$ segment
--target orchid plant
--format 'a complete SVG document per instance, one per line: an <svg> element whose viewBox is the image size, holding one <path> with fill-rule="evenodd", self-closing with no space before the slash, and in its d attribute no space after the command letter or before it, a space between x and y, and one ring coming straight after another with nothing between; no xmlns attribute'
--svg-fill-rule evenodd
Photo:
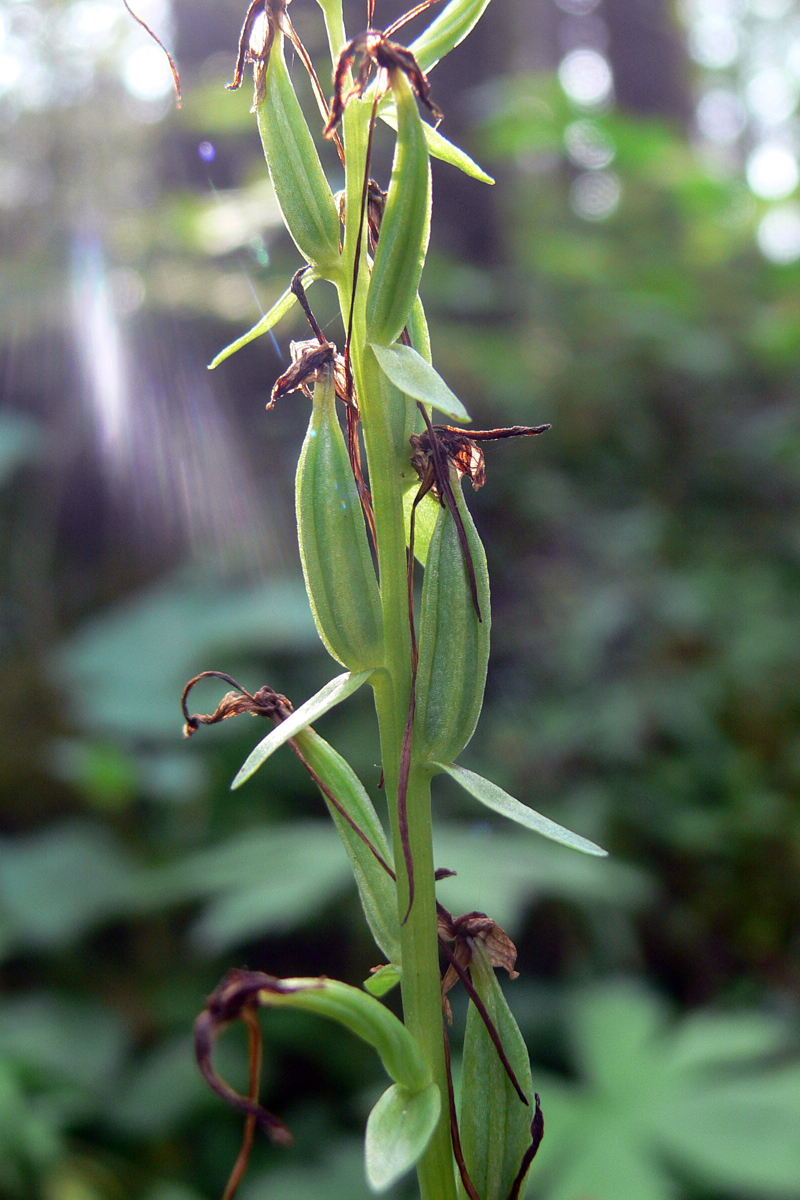
<svg viewBox="0 0 800 1200"><path fill-rule="evenodd" d="M330 98L287 13L288 0L254 0L244 20L233 84L239 86L248 63L256 79L254 108L274 191L303 263L284 294L255 327L219 354L212 366L271 328L299 303L309 323L309 340L291 343L292 364L276 382L268 408L295 390L310 399L311 415L297 470L296 507L300 553L308 594L320 638L344 671L297 708L266 685L252 695L221 672L202 672L183 693L187 733L246 711L267 718L275 725L244 762L232 785L242 785L285 743L294 750L319 788L352 865L366 919L384 960L361 988L322 977L280 979L260 971L231 971L211 996L195 1027L199 1065L211 1086L246 1115L244 1144L226 1189L225 1200L236 1192L258 1127L279 1145L292 1142L288 1127L259 1103L260 1008L293 1006L338 1021L376 1049L392 1082L370 1113L366 1129L366 1178L378 1193L416 1166L422 1200L519 1200L545 1127L525 1045L494 973L501 966L515 979L516 950L505 932L485 913L450 914L437 900L435 884L450 872L434 868L431 821L431 780L446 773L483 805L529 830L589 854L605 853L456 762L478 724L486 677L491 617L486 555L461 493L464 475L477 487L484 483L483 441L542 433L546 426L465 432L470 415L431 363L428 329L418 290L427 250L431 215L431 156L446 160L481 182L491 178L437 129L441 117L427 73L473 29L489 0L452 0L407 48L396 39L405 24L436 2L425 0L382 32L374 27L374 0L368 0L365 31L348 38L340 0L321 0L333 69ZM373 690L391 829L387 833L363 785L347 762L312 729L312 722L366 684ZM213 1049L224 1028L238 1019L249 1029L251 1067L249 1093L239 1094L215 1071ZM459 1098L455 1097L450 1064L448 991L460 983L469 995ZM342 312L342 345L329 341L315 319L307 294L319 280L334 285ZM391 176L386 191L371 176L373 136L378 120L397 131ZM232 688L212 714L189 714L188 692L208 674L225 680ZM318 111L306 118L286 66L290 46L309 74ZM326 140L344 168L345 189L335 196L320 159ZM402 992L403 1023L380 1000L398 984ZM424 570L419 611L414 611L418 570ZM455 424L433 424L433 409Z"/></svg>

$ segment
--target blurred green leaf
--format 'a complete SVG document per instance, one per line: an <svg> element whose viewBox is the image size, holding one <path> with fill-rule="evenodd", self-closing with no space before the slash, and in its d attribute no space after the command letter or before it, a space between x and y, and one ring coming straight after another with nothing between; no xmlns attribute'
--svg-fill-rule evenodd
<svg viewBox="0 0 800 1200"><path fill-rule="evenodd" d="M7 411L0 414L0 487L7 483L19 467L37 457L41 450L43 430L38 423L25 414Z"/></svg>
<svg viewBox="0 0 800 1200"><path fill-rule="evenodd" d="M700 1186L751 1200L791 1200L800 1174L800 1144L797 1137L797 1113L800 1109L800 1071L795 1054L787 1063L776 1062L777 1030L775 1020L750 1013L742 1017L708 1013L692 1016L674 1026L668 1023L664 1005L651 994L629 985L617 983L592 987L576 997L571 1028L575 1052L584 1083L576 1088L554 1081L540 1081L547 1134L537 1161L535 1196L548 1200L570 1200L585 1193L602 1200L658 1200L678 1194L671 1168ZM782 1048L789 1049L789 1030L783 1029Z"/></svg>
<svg viewBox="0 0 800 1200"><path fill-rule="evenodd" d="M53 675L71 701L73 715L83 726L123 737L174 739L181 731L180 697L186 682L204 668L215 665L210 656L229 658L231 654L257 648L259 652L294 650L316 645L316 632L301 579L284 580L259 587L236 588L193 579L191 575L182 573L87 623L59 647L51 661Z"/></svg>
<svg viewBox="0 0 800 1200"><path fill-rule="evenodd" d="M541 896L555 897L590 907L600 904L637 909L652 904L658 890L643 870L615 860L575 855L565 848L546 845L523 833L503 832L485 821L466 826L440 820L434 824L435 866L457 870L457 876L440 882L438 892L443 903L454 912L485 911L504 928L511 930L518 927L526 906Z"/></svg>

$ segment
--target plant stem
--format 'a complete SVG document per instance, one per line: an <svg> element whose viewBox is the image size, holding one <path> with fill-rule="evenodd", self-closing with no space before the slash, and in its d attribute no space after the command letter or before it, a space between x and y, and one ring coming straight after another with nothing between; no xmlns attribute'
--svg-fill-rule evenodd
<svg viewBox="0 0 800 1200"><path fill-rule="evenodd" d="M398 460L392 433L391 416L382 406L377 361L366 345L365 301L368 278L364 248L356 285L351 356L365 439L376 526L385 641L385 669L375 676L373 685L380 733L385 785L390 810L398 886L398 911L402 922L408 906L408 882L399 828L397 798L401 756L412 683L411 644L408 618L406 543L402 499L403 472L409 464ZM457 1200L448 1112L446 1067L444 1057L430 801L430 773L412 759L407 798L411 848L415 870L415 899L407 920L401 928L403 1010L405 1023L417 1040L441 1093L442 1117L418 1168L422 1200ZM343 114L347 164L345 241L339 297L346 324L352 297L354 257L360 219L370 106L354 101Z"/></svg>

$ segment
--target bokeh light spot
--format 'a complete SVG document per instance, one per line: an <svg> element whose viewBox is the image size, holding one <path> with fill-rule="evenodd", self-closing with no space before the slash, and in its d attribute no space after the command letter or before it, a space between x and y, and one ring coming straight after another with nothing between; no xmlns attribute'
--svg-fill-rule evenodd
<svg viewBox="0 0 800 1200"><path fill-rule="evenodd" d="M732 65L737 59L739 52L739 38L737 28L732 21L722 16L709 15L694 23L690 29L688 43L691 57L702 66L712 69L723 69Z"/></svg>
<svg viewBox="0 0 800 1200"><path fill-rule="evenodd" d="M619 205L622 191L620 180L613 171L592 171L580 175L575 179L570 189L569 198L573 211L585 221L602 221L611 216Z"/></svg>
<svg viewBox="0 0 800 1200"><path fill-rule="evenodd" d="M757 229L757 240L760 251L771 262L782 265L794 262L800 257L800 204L790 203L774 208L763 217Z"/></svg>
<svg viewBox="0 0 800 1200"><path fill-rule="evenodd" d="M773 67L758 71L749 82L746 89L746 96L749 109L764 123L769 125L781 123L791 116L797 104L797 87L784 70Z"/></svg>
<svg viewBox="0 0 800 1200"><path fill-rule="evenodd" d="M609 63L599 52L589 49L577 49L565 56L558 69L558 76L563 90L571 100L584 107L597 107L609 99L612 93L613 77Z"/></svg>
<svg viewBox="0 0 800 1200"><path fill-rule="evenodd" d="M615 147L611 139L596 122L589 120L579 120L570 123L564 130L564 142L567 153L573 164L584 169L595 170L608 166L615 158Z"/></svg>
<svg viewBox="0 0 800 1200"><path fill-rule="evenodd" d="M698 129L707 140L719 145L730 145L735 142L744 130L747 119L746 109L737 95L728 89L718 88L709 91L703 96L697 106L696 115Z"/></svg>
<svg viewBox="0 0 800 1200"><path fill-rule="evenodd" d="M203 162L210 163L214 161L216 157L216 147L209 141L202 141L198 147L198 152L199 156Z"/></svg>
<svg viewBox="0 0 800 1200"><path fill-rule="evenodd" d="M773 200L783 199L792 193L800 180L800 171L796 157L787 147L778 143L764 143L752 152L748 159L746 169L746 178L751 191L762 199Z"/></svg>
<svg viewBox="0 0 800 1200"><path fill-rule="evenodd" d="M142 45L133 50L125 63L123 71L123 81L127 90L134 98L145 101L153 101L160 100L174 90L174 81L168 60L163 50L155 45Z"/></svg>

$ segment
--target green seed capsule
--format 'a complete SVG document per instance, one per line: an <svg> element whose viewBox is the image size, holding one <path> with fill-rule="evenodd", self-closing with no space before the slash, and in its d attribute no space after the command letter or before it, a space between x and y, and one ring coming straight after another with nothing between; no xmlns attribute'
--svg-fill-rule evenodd
<svg viewBox="0 0 800 1200"><path fill-rule="evenodd" d="M497 1051L475 1006L470 1003L465 1034L459 1121L463 1152L470 1176L482 1200L506 1200L531 1140L531 1122L534 1115L532 1078L527 1048L482 944L478 940L470 967L473 982L500 1036L504 1051L529 1103L527 1107L520 1100L499 1058ZM462 1200L466 1194L460 1190Z"/></svg>
<svg viewBox="0 0 800 1200"><path fill-rule="evenodd" d="M416 685L415 747L419 755L429 760L450 763L461 753L473 734L481 710L487 670L490 634L490 603L488 575L484 550L464 500L460 483L453 476L453 490L471 554L482 621L478 617L474 604L467 564L454 518L448 508L441 508L428 551L422 597L419 637L419 660Z"/></svg>
<svg viewBox="0 0 800 1200"><path fill-rule="evenodd" d="M289 76L284 58L283 35L277 31L271 51L266 76L264 97L257 110L258 125L270 175L283 216L292 237L306 261L316 268L318 275L328 275L338 267L340 224L336 203L323 171L316 148Z"/></svg>
<svg viewBox="0 0 800 1200"><path fill-rule="evenodd" d="M334 381L328 372L315 386L312 416L300 456L296 482L296 506L300 552L307 590L320 636L332 656L353 672L381 665L383 650L382 616L379 592L360 502L342 431L336 414Z"/></svg>
<svg viewBox="0 0 800 1200"><path fill-rule="evenodd" d="M416 298L429 238L431 201L431 183L429 154L416 98L403 71L394 70L391 81L397 107L398 131L393 167L367 298L367 340L389 346L398 338L407 322Z"/></svg>

